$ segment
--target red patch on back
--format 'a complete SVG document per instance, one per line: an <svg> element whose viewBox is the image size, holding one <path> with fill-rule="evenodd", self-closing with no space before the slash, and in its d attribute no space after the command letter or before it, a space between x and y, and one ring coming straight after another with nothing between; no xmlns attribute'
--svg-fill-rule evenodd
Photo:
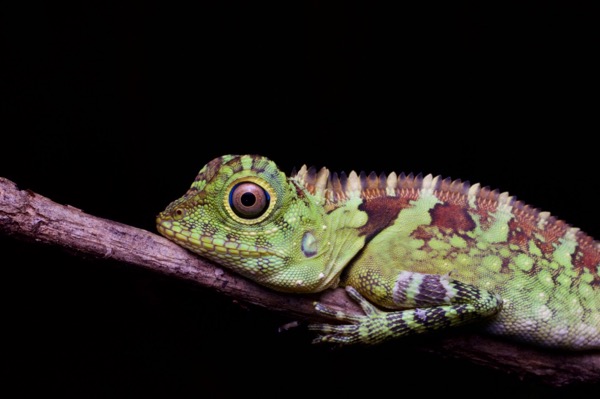
<svg viewBox="0 0 600 399"><path fill-rule="evenodd" d="M534 232L538 229L533 223L533 219L528 213L518 212L513 212L514 218L511 219L508 224L509 226L508 243L516 245L524 251L528 251L530 240L539 241L534 238Z"/></svg>
<svg viewBox="0 0 600 399"><path fill-rule="evenodd" d="M411 234L411 238L423 240L427 242L433 238L434 234L430 231L423 226L418 226Z"/></svg>
<svg viewBox="0 0 600 399"><path fill-rule="evenodd" d="M556 220L553 222L549 222L546 227L539 231L541 236L544 238L545 243L550 244L558 244L560 238L564 237L569 226L564 222L560 220Z"/></svg>
<svg viewBox="0 0 600 399"><path fill-rule="evenodd" d="M485 230L489 228L495 219L489 214L496 212L497 208L497 200L491 199L484 197L478 197L475 204L475 209L472 211L478 215L479 215L479 222L483 230ZM488 191L485 195L490 195Z"/></svg>
<svg viewBox="0 0 600 399"><path fill-rule="evenodd" d="M386 197L379 197L364 201L359 207L359 210L366 212L368 216L368 221L361 229L361 234L366 235L368 240L382 230L394 223L399 213L402 209L410 207L409 200L404 198Z"/></svg>
<svg viewBox="0 0 600 399"><path fill-rule="evenodd" d="M598 265L600 265L600 249L591 237L583 235L578 238L578 246L576 250L576 255L574 261L575 266L587 268L595 276L595 280L600 284L600 276L596 275L598 269Z"/></svg>
<svg viewBox="0 0 600 399"><path fill-rule="evenodd" d="M449 229L449 230L465 232L473 230L476 226L476 224L467 210L464 206L446 203L442 204L436 204L430 212L432 219L432 225L444 229Z"/></svg>
<svg viewBox="0 0 600 399"><path fill-rule="evenodd" d="M511 222L509 225L509 229L508 240L509 244L518 246L521 250L526 251L528 250L528 244L530 237L522 229L518 228L518 224Z"/></svg>

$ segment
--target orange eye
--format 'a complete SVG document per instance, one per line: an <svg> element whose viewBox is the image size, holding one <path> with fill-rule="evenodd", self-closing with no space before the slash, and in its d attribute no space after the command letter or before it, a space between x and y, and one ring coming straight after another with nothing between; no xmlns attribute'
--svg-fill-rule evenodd
<svg viewBox="0 0 600 399"><path fill-rule="evenodd" d="M258 184L251 182L245 182L234 185L229 194L229 204L234 213L241 218L246 219L252 219L257 218L264 214L269 207L270 201L270 194Z"/></svg>

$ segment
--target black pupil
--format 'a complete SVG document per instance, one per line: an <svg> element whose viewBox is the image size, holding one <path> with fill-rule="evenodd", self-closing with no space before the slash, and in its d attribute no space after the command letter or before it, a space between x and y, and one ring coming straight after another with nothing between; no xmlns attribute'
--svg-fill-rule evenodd
<svg viewBox="0 0 600 399"><path fill-rule="evenodd" d="M256 198L254 194L250 193L246 192L248 193L244 193L241 197L241 202L243 205L248 207L254 205L256 201Z"/></svg>

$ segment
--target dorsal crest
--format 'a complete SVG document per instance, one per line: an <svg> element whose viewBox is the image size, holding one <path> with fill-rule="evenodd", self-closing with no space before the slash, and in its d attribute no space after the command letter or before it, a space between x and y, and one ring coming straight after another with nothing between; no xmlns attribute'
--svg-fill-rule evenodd
<svg viewBox="0 0 600 399"><path fill-rule="evenodd" d="M318 172L315 168L304 165L300 170L292 172L291 178L302 186L310 193L325 200L328 205L336 205L349 199L359 197L367 200L380 197L395 197L400 196L409 198L413 196L418 197L422 192L435 193L443 196L443 200L453 200L460 201L472 196L480 196L489 200L495 200L505 202L511 202L513 198L506 193L501 194L497 191L491 191L487 187L482 189L479 184L471 186L468 182L447 178L443 179L439 176L402 173L398 175L394 172L387 175L383 173L378 174L374 172L367 173L363 171L359 173L352 171L348 174L344 172L331 172L323 166Z"/></svg>
<svg viewBox="0 0 600 399"><path fill-rule="evenodd" d="M312 194L321 199L326 208L335 208L342 205L351 198L360 198L368 201L378 198L393 197L409 200L415 200L425 194L433 195L445 203L467 207L477 212L495 212L500 210L512 213L518 223L544 231L548 237L567 237L578 242L581 248L593 249L594 254L600 249L600 243L580 230L553 216L549 212L545 212L526 204L505 192L458 179L444 178L440 176L400 173L399 175L394 172L388 174L371 172L331 173L325 166L318 171L313 167L304 166L297 171L292 171L291 178ZM600 261L596 259L592 263Z"/></svg>

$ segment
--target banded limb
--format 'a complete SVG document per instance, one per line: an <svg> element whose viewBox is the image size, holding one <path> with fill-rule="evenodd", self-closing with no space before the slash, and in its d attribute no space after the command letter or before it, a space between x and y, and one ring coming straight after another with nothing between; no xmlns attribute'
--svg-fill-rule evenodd
<svg viewBox="0 0 600 399"><path fill-rule="evenodd" d="M319 343L326 342L340 344L377 344L391 339L453 327L484 319L497 313L502 308L502 301L500 297L486 290L452 279L447 275L427 274L403 271L396 278L389 295L384 298L374 298L389 302L392 301L400 310L381 310L366 299L351 285L346 286L347 294L362 307L364 315L354 315L338 312L319 303L315 304L315 309L322 314L346 323L341 325L325 324L311 324L307 328L320 333L312 342Z"/></svg>

